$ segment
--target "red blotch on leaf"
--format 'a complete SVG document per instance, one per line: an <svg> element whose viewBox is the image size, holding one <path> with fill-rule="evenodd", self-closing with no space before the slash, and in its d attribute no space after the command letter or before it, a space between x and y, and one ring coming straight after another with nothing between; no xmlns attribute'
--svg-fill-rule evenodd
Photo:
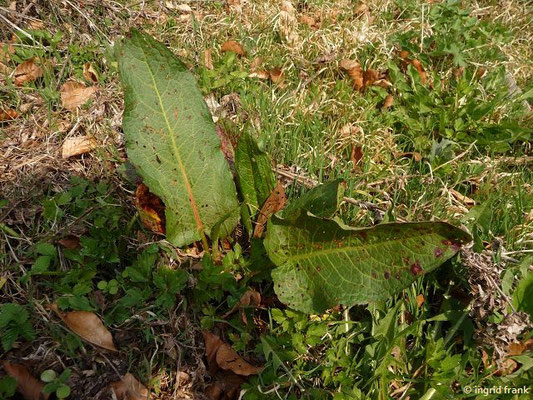
<svg viewBox="0 0 533 400"><path fill-rule="evenodd" d="M411 265L410 270L413 275L416 276L421 275L419 274L423 273L423 269L420 264L418 260L416 262Z"/></svg>

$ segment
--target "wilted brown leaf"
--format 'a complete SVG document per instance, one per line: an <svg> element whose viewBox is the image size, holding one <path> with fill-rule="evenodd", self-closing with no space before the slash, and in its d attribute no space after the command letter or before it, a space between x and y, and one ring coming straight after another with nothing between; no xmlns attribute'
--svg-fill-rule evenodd
<svg viewBox="0 0 533 400"><path fill-rule="evenodd" d="M423 66L419 60L415 59L410 59L409 56L410 55L408 51L404 50L403 49L400 53L400 57L402 60L402 68L404 71L406 70L408 65L411 64L417 71L423 84L426 83L427 78Z"/></svg>
<svg viewBox="0 0 533 400"><path fill-rule="evenodd" d="M352 171L356 170L358 165L363 157L362 146L357 145L353 145L350 157L350 161L352 162Z"/></svg>
<svg viewBox="0 0 533 400"><path fill-rule="evenodd" d="M50 307L61 319L70 330L88 342L105 349L112 351L118 351L114 345L112 335L97 316L93 312L81 311L63 312L53 303Z"/></svg>
<svg viewBox="0 0 533 400"><path fill-rule="evenodd" d="M205 49L203 55L203 64L206 69L212 70L214 67L213 63L212 50L210 49Z"/></svg>
<svg viewBox="0 0 533 400"><path fill-rule="evenodd" d="M279 68L275 67L268 70L269 76L273 83L280 83L283 81L284 75L283 71Z"/></svg>
<svg viewBox="0 0 533 400"><path fill-rule="evenodd" d="M83 65L83 75L86 80L91 82L94 83L98 82L98 74L94 68L91 63L87 62Z"/></svg>
<svg viewBox="0 0 533 400"><path fill-rule="evenodd" d="M257 57L251 62L250 66L250 70L253 72L255 72L261 66L263 62L263 58L261 57Z"/></svg>
<svg viewBox="0 0 533 400"><path fill-rule="evenodd" d="M96 86L87 87L83 84L75 81L68 81L61 87L60 92L62 104L63 107L69 110L73 110L82 105L86 103L98 90Z"/></svg>
<svg viewBox="0 0 533 400"><path fill-rule="evenodd" d="M211 370L214 362L220 369L231 371L238 375L247 376L257 374L262 371L263 367L257 367L252 365L243 359L226 343L221 340L220 337L209 332L202 331L204 338L208 363Z"/></svg>
<svg viewBox="0 0 533 400"><path fill-rule="evenodd" d="M119 381L111 383L110 387L113 392L118 400L147 400L151 398L150 393L148 389L142 384L130 373L126 373L123 378Z"/></svg>
<svg viewBox="0 0 533 400"><path fill-rule="evenodd" d="M363 72L363 81L364 89L374 84L378 79L379 75L377 71L373 69L369 69Z"/></svg>
<svg viewBox="0 0 533 400"><path fill-rule="evenodd" d="M43 70L35 62L35 58L32 58L18 65L14 71L15 83L16 86L20 86L27 82L31 82L43 75Z"/></svg>
<svg viewBox="0 0 533 400"><path fill-rule="evenodd" d="M346 71L352 80L352 84L355 90L362 90L364 86L363 70L360 65L359 62L351 60L346 59L341 61L340 65L342 69Z"/></svg>
<svg viewBox="0 0 533 400"><path fill-rule="evenodd" d="M227 344L223 343L219 348L216 354L216 361L219 367L225 370L230 370L238 375L245 376L253 375L257 374L261 372L263 368L254 366L249 363L243 359Z"/></svg>
<svg viewBox="0 0 533 400"><path fill-rule="evenodd" d="M231 40L226 42L222 45L221 50L223 52L234 52L239 55L242 56L246 53L245 52L242 46L238 42Z"/></svg>
<svg viewBox="0 0 533 400"><path fill-rule="evenodd" d="M80 238L74 235L68 235L57 241L59 244L65 248L72 250L76 249L80 247Z"/></svg>
<svg viewBox="0 0 533 400"><path fill-rule="evenodd" d="M239 303L240 305L245 307L249 306L253 307L257 307L260 305L261 301L261 297L260 293L253 289L249 289L242 295L240 300Z"/></svg>
<svg viewBox="0 0 533 400"><path fill-rule="evenodd" d="M75 137L70 137L65 140L62 147L62 158L65 159L75 156L87 153L97 147L97 143L92 137L88 136L79 136Z"/></svg>
<svg viewBox="0 0 533 400"><path fill-rule="evenodd" d="M516 356L521 355L524 351L528 351L532 349L533 347L533 339L529 339L524 342L515 342L511 343L508 347L507 354L510 356Z"/></svg>
<svg viewBox="0 0 533 400"><path fill-rule="evenodd" d="M44 385L31 375L29 371L22 365L5 361L2 364L7 374L17 381L17 391L23 396L25 400L45 400L49 398L49 394L41 393Z"/></svg>
<svg viewBox="0 0 533 400"><path fill-rule="evenodd" d="M254 230L253 237L258 238L262 236L266 223L271 216L278 211L282 209L285 205L287 200L285 194L283 186L280 181L271 193L260 210L256 225Z"/></svg>
<svg viewBox="0 0 533 400"><path fill-rule="evenodd" d="M422 306L425 301L424 295L423 294L419 294L416 298L416 300L418 308L420 308Z"/></svg>
<svg viewBox="0 0 533 400"><path fill-rule="evenodd" d="M155 233L161 234L165 234L165 207L160 198L150 192L148 187L142 183L138 185L135 196L135 204L138 211L141 222L146 228Z"/></svg>
<svg viewBox="0 0 533 400"><path fill-rule="evenodd" d="M218 366L216 362L216 354L221 345L224 343L220 338L220 337L204 330L202 333L204 338L206 352L206 356L208 364L209 374L213 375L217 372Z"/></svg>
<svg viewBox="0 0 533 400"><path fill-rule="evenodd" d="M18 114L15 110L11 109L0 109L0 122L1 122L17 118Z"/></svg>
<svg viewBox="0 0 533 400"><path fill-rule="evenodd" d="M261 302L261 297L260 293L253 289L249 289L243 294L238 302L227 312L223 316L223 319L230 315L238 309L244 307L251 307L258 308Z"/></svg>
<svg viewBox="0 0 533 400"><path fill-rule="evenodd" d="M427 77L426 79L426 74L422 65L420 61L416 59L413 59L411 63L415 68L418 72L420 76L421 81L423 84L426 83Z"/></svg>
<svg viewBox="0 0 533 400"><path fill-rule="evenodd" d="M391 94L387 95L385 99L383 104L382 109L385 110L393 106L394 102L394 98Z"/></svg>

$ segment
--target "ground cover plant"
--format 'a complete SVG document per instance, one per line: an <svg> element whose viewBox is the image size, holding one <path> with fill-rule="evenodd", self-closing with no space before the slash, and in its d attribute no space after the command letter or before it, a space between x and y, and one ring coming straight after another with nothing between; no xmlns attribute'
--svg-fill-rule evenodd
<svg viewBox="0 0 533 400"><path fill-rule="evenodd" d="M500 4L463 2L266 2L152 3L19 1L0 6L0 22L6 26L0 56L1 197L0 202L0 331L2 347L0 398L237 399L353 399L528 398L533 363L531 353L533 196L531 186L531 63L529 5L510 1L502 14ZM513 390L489 394L488 389L505 387Z"/></svg>

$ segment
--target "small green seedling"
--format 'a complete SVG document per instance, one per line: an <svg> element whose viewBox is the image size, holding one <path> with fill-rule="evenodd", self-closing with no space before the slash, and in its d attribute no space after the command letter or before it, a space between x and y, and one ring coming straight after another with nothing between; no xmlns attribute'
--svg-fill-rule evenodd
<svg viewBox="0 0 533 400"><path fill-rule="evenodd" d="M71 374L71 370L67 368L58 376L56 372L50 369L43 371L40 377L42 381L46 383L43 389L44 393L50 394L55 392L57 399L63 399L69 397L71 390L67 383L68 380Z"/></svg>
<svg viewBox="0 0 533 400"><path fill-rule="evenodd" d="M111 281L105 281L103 280L99 282L98 283L97 287L105 293L109 293L109 294L113 295L117 294L118 290L118 281L114 279L109 280Z"/></svg>

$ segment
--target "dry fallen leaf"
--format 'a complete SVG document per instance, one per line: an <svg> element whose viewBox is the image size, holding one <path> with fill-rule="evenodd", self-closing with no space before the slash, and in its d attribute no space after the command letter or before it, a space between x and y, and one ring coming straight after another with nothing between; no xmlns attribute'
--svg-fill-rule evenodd
<svg viewBox="0 0 533 400"><path fill-rule="evenodd" d="M238 375L245 376L253 375L257 374L261 372L263 368L254 366L249 363L240 357L227 343L223 343L219 348L216 354L216 361L219 367L225 370L230 370Z"/></svg>
<svg viewBox="0 0 533 400"><path fill-rule="evenodd" d="M238 302L227 312L223 316L223 318L226 318L238 309L244 307L251 307L258 308L261 302L261 297L260 293L253 289L249 289L243 294Z"/></svg>
<svg viewBox="0 0 533 400"><path fill-rule="evenodd" d="M358 165L363 157L362 146L357 145L353 145L350 157L350 161L352 162L352 171L356 170Z"/></svg>
<svg viewBox="0 0 533 400"><path fill-rule="evenodd" d="M243 359L226 343L221 340L220 337L209 332L203 331L206 350L206 354L211 374L217 370L213 368L213 363L216 363L216 366L222 369L231 371L238 375L244 376L255 375L262 371L263 367L257 367L252 365Z"/></svg>
<svg viewBox="0 0 533 400"><path fill-rule="evenodd" d="M94 83L98 82L98 74L94 68L91 63L87 62L83 65L83 75L86 80L91 82Z"/></svg>
<svg viewBox="0 0 533 400"><path fill-rule="evenodd" d="M87 87L83 84L75 81L69 81L62 85L60 90L62 105L65 108L69 110L73 110L82 105L86 103L98 90L96 86Z"/></svg>
<svg viewBox="0 0 533 400"><path fill-rule="evenodd" d="M249 289L242 295L239 304L244 307L248 307L249 306L253 307L257 307L260 305L261 301L261 297L260 293L253 289Z"/></svg>
<svg viewBox="0 0 533 400"><path fill-rule="evenodd" d="M364 89L372 85L378 80L379 76L378 72L373 69L369 69L363 72L363 83Z"/></svg>
<svg viewBox="0 0 533 400"><path fill-rule="evenodd" d="M114 382L110 384L110 388L114 393L117 399L118 400L146 400L150 398L150 394L149 390L134 377L131 373L127 373L120 381Z"/></svg>
<svg viewBox="0 0 533 400"><path fill-rule="evenodd" d="M408 65L411 64L417 71L423 84L426 83L427 77L426 79L426 74L422 65L420 61L416 59L410 59L409 56L410 55L408 51L404 50L403 49L400 53L400 57L402 60L402 68L404 71L406 70Z"/></svg>
<svg viewBox="0 0 533 400"><path fill-rule="evenodd" d="M527 351L533 348L533 339L529 339L524 342L515 342L511 343L508 347L507 354L510 356L516 356L520 355L525 351Z"/></svg>
<svg viewBox="0 0 533 400"><path fill-rule="evenodd" d="M283 71L279 68L275 67L268 70L268 73L273 83L280 83L283 81L284 75Z"/></svg>
<svg viewBox="0 0 533 400"><path fill-rule="evenodd" d="M224 343L220 338L220 337L204 330L202 333L204 338L206 352L206 356L208 365L208 370L211 375L215 374L219 366L216 363L216 354L221 345Z"/></svg>
<svg viewBox="0 0 533 400"><path fill-rule="evenodd" d="M234 52L239 55L242 56L246 53L245 52L242 46L238 42L231 40L226 42L222 45L221 50L223 52Z"/></svg>
<svg viewBox="0 0 533 400"><path fill-rule="evenodd" d="M411 63L415 68L418 72L420 76L421 81L423 84L426 83L426 74L422 65L420 61L416 59L413 59Z"/></svg>
<svg viewBox="0 0 533 400"><path fill-rule="evenodd" d="M256 225L254 230L253 237L258 238L262 236L267 220L275 213L282 209L285 205L287 200L285 194L283 186L280 181L271 193L260 210Z"/></svg>
<svg viewBox="0 0 533 400"><path fill-rule="evenodd" d="M150 192L148 187L143 184L139 184L136 191L135 198L135 204L138 211L141 222L146 228L155 233L161 234L165 234L165 207L160 198Z"/></svg>
<svg viewBox="0 0 533 400"><path fill-rule="evenodd" d="M352 84L355 90L362 90L364 86L363 71L359 63L359 62L351 60L346 59L341 61L340 65L342 69L346 71L352 80Z"/></svg>
<svg viewBox="0 0 533 400"><path fill-rule="evenodd" d="M62 158L65 159L75 156L87 153L97 147L97 143L92 137L88 136L79 136L75 137L70 137L65 140L62 147Z"/></svg>
<svg viewBox="0 0 533 400"><path fill-rule="evenodd" d="M65 313L59 310L56 304L52 304L50 307L62 320L69 329L83 339L92 344L111 351L118 351L114 345L112 335L104 325L100 319L94 313L85 311L74 311Z"/></svg>
<svg viewBox="0 0 533 400"><path fill-rule="evenodd" d="M385 110L393 106L394 102L394 98L391 94L387 95L385 99L383 104L382 109Z"/></svg>
<svg viewBox="0 0 533 400"><path fill-rule="evenodd" d="M23 396L25 400L45 400L49 398L49 394L42 393L43 386L45 385L33 377L30 373L23 365L3 361L2 365L7 374L17 381L17 391Z"/></svg>
<svg viewBox="0 0 533 400"><path fill-rule="evenodd" d="M419 294L416 298L416 300L418 308L420 308L422 306L425 301L424 295L423 294Z"/></svg>
<svg viewBox="0 0 533 400"><path fill-rule="evenodd" d="M203 55L203 64L206 69L212 70L214 67L213 63L212 50L210 49L205 49Z"/></svg>
<svg viewBox="0 0 533 400"><path fill-rule="evenodd" d="M43 70L35 63L35 59L32 58L18 65L14 71L15 83L16 86L20 86L27 82L31 82L43 75Z"/></svg>
<svg viewBox="0 0 533 400"><path fill-rule="evenodd" d="M257 57L251 62L250 66L250 70L253 72L257 71L262 64L263 62L263 58L261 57Z"/></svg>
<svg viewBox="0 0 533 400"><path fill-rule="evenodd" d="M80 247L80 238L74 235L68 235L57 241L59 244L65 248L72 250L76 249Z"/></svg>
<svg viewBox="0 0 533 400"><path fill-rule="evenodd" d="M17 118L18 114L15 110L11 109L0 109L0 122L1 122Z"/></svg>

